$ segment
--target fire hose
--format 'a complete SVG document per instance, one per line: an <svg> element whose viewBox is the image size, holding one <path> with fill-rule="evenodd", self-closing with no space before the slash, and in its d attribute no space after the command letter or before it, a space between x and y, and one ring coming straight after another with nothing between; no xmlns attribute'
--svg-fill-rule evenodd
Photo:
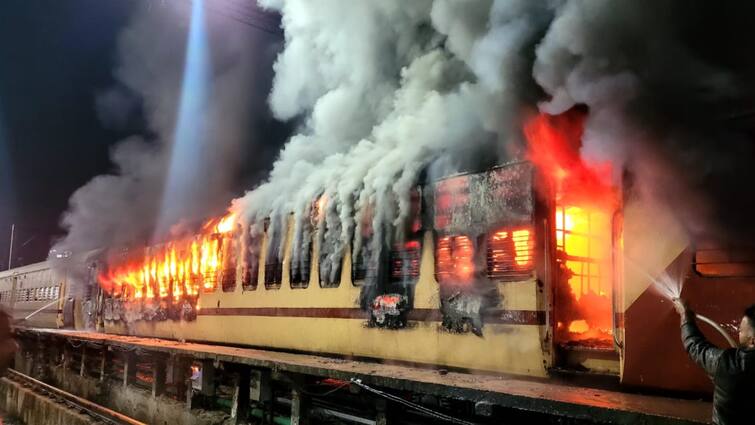
<svg viewBox="0 0 755 425"><path fill-rule="evenodd" d="M732 348L736 348L739 346L732 337L717 323L711 319L705 316L695 313L696 318L705 323L709 325L721 334L726 340Z"/></svg>

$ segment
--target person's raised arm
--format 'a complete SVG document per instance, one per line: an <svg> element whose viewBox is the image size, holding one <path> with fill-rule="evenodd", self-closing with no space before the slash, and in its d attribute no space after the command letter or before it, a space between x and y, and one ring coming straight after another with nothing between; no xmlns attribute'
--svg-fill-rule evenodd
<svg viewBox="0 0 755 425"><path fill-rule="evenodd" d="M688 353L692 360L705 370L710 376L714 375L723 350L710 343L701 332L697 326L695 319L695 314L689 307L688 303L682 299L673 300L676 311L680 314L681 320L681 331L683 346Z"/></svg>

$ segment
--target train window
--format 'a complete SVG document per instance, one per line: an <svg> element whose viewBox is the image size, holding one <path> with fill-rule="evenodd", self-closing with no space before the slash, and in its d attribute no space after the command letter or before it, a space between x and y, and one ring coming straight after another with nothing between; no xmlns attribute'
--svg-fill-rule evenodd
<svg viewBox="0 0 755 425"><path fill-rule="evenodd" d="M266 248L264 270L264 276L263 280L266 289L279 289L281 286L283 271L283 259L278 251L281 236L280 231L276 232L272 229L270 218L264 220L264 229L266 237Z"/></svg>
<svg viewBox="0 0 755 425"><path fill-rule="evenodd" d="M202 288L204 293L211 293L215 292L217 288L218 278L219 273L210 271L208 271L201 276L203 276L202 283ZM167 296L167 294L162 294L161 292L160 297L162 298ZM162 290L162 285L160 285L160 286Z"/></svg>
<svg viewBox="0 0 755 425"><path fill-rule="evenodd" d="M442 284L446 283L457 284L468 284L472 282L475 272L475 249L474 244L471 238L463 235L441 237L437 240L436 253L436 280Z"/></svg>
<svg viewBox="0 0 755 425"><path fill-rule="evenodd" d="M319 244L320 253L319 258L319 275L320 287L327 288L335 288L340 286L341 279L344 248L338 236L333 235L340 235L340 228L337 231L331 232L326 231L322 238L320 239Z"/></svg>
<svg viewBox="0 0 755 425"><path fill-rule="evenodd" d="M222 269L220 273L221 275L220 279L221 283L221 287L223 292L233 292L236 287L236 267L227 267Z"/></svg>
<svg viewBox="0 0 755 425"><path fill-rule="evenodd" d="M486 252L487 276L494 280L516 280L529 277L533 269L534 261L534 242L533 231L529 226L520 228L506 228L492 232L488 235Z"/></svg>
<svg viewBox="0 0 755 425"><path fill-rule="evenodd" d="M359 250L354 252L352 260L352 281L354 285L360 285L367 279L371 260L371 256L372 250L370 249L372 242L371 236L368 240L363 238L362 245Z"/></svg>
<svg viewBox="0 0 755 425"><path fill-rule="evenodd" d="M414 188L410 194L410 212L404 229L405 241L394 245L393 249L389 252L390 278L393 283L410 284L414 284L418 280L420 272L423 222L422 217L422 193L420 188Z"/></svg>
<svg viewBox="0 0 755 425"><path fill-rule="evenodd" d="M275 253L270 253L269 258L266 258L264 278L265 289L278 289L281 287L283 266L282 262Z"/></svg>
<svg viewBox="0 0 755 425"><path fill-rule="evenodd" d="M258 269L259 271L258 261L255 261L250 264L246 265L242 267L242 290L247 291L256 290L258 283Z"/></svg>
<svg viewBox="0 0 755 425"><path fill-rule="evenodd" d="M373 212L374 205L370 204L367 208L362 217L360 234L355 236L353 246L356 248L352 250L352 263L351 272L353 285L358 286L364 284L364 282L374 280L379 274L380 261L375 256L375 245L373 225L374 211ZM358 249L356 239L361 234L361 239Z"/></svg>
<svg viewBox="0 0 755 425"><path fill-rule="evenodd" d="M755 248L751 247L728 247L710 243L698 244L695 254L693 265L696 272L705 277L755 277Z"/></svg>
<svg viewBox="0 0 755 425"><path fill-rule="evenodd" d="M261 248L261 238L248 231L244 233L242 247L244 253L242 271L242 290L247 291L256 290L258 285L259 275L259 268Z"/></svg>
<svg viewBox="0 0 755 425"><path fill-rule="evenodd" d="M219 272L219 279L221 288L223 292L233 292L236 287L237 244L235 242L235 238L231 237L222 237L221 250L222 266Z"/></svg>
<svg viewBox="0 0 755 425"><path fill-rule="evenodd" d="M334 288L339 287L341 278L343 256L341 255L342 249L339 245L337 254L336 252L328 253L324 252L320 255L319 268L319 274L320 286L324 288Z"/></svg>
<svg viewBox="0 0 755 425"><path fill-rule="evenodd" d="M29 291L28 289L18 289L16 295L16 302L24 302L28 301L28 297Z"/></svg>
<svg viewBox="0 0 755 425"><path fill-rule="evenodd" d="M309 283L311 266L312 248L312 238L311 233L302 237L305 239L302 243L302 247L299 258L292 258L290 269L290 282L291 288L307 288Z"/></svg>
<svg viewBox="0 0 755 425"><path fill-rule="evenodd" d="M416 283L420 273L421 245L420 240L409 240L402 244L396 245L390 254L391 273L390 275L392 283L411 284Z"/></svg>

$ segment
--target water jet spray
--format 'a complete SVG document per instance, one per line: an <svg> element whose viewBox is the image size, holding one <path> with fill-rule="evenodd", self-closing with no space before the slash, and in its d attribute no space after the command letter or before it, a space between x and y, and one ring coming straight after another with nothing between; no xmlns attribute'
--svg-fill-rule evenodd
<svg viewBox="0 0 755 425"><path fill-rule="evenodd" d="M683 286L683 279L674 279L665 272L657 277L653 277L650 273L643 269L633 260L625 256L625 263L630 265L649 279L659 294L670 301L675 304L679 303ZM723 336L733 349L738 346L735 340L717 323L708 317L695 313L695 317L701 321L709 325Z"/></svg>

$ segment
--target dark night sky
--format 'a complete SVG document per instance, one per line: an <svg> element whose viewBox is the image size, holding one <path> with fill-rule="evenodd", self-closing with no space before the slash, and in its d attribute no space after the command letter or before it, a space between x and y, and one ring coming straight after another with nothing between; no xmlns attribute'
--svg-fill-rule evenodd
<svg viewBox="0 0 755 425"><path fill-rule="evenodd" d="M14 262L28 263L44 259L54 238L62 234L58 222L72 192L95 176L112 170L107 153L113 144L131 134L145 133L145 120L137 118L118 130L107 128L97 119L95 96L115 83L112 72L116 56L117 37L137 5L137 0L104 1L98 0L5 0L0 3L0 268L6 267L11 223L17 223ZM289 128L271 118L262 124L263 130L283 140ZM249 171L249 178L259 178L260 170ZM271 160L277 148L267 153Z"/></svg>

